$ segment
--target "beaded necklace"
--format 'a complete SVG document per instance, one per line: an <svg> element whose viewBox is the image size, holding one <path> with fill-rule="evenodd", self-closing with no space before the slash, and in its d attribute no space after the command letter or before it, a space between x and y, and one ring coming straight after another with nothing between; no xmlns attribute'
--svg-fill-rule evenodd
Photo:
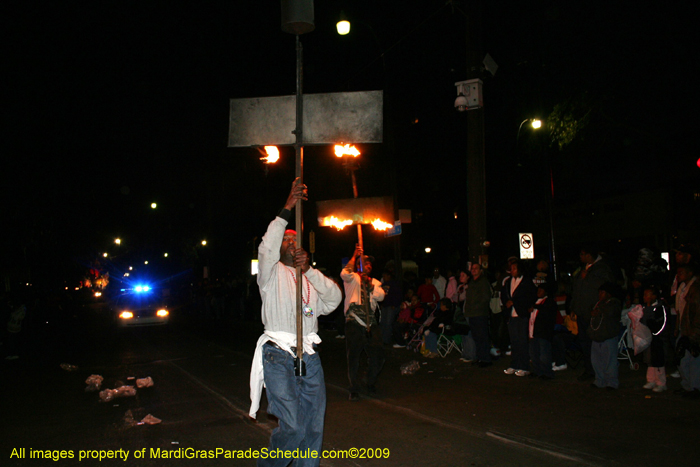
<svg viewBox="0 0 700 467"><path fill-rule="evenodd" d="M309 317L313 317L313 309L309 306L311 293L310 290L310 284L307 278L306 282L307 288L307 297L304 301L303 290L302 291L302 302L303 306L302 309L304 316ZM296 288L297 281L294 273L288 268L287 269L293 280ZM304 282L304 277L302 273L302 285Z"/></svg>

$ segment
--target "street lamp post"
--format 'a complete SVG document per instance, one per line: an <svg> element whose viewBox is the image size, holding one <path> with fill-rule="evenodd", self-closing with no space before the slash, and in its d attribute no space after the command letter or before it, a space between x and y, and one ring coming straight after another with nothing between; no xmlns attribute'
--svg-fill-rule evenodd
<svg viewBox="0 0 700 467"><path fill-rule="evenodd" d="M555 242L554 238L553 219L552 206L554 194L553 173L549 157L547 156L545 166L548 172L547 176L548 176L549 185L545 199L548 216L549 230L549 258L555 282L558 278L558 273L556 261ZM522 127L526 122L530 122L533 129L538 131L542 126L542 121L536 118L526 118L520 123L516 139L516 152L518 148L519 139ZM522 166L518 152L518 167Z"/></svg>

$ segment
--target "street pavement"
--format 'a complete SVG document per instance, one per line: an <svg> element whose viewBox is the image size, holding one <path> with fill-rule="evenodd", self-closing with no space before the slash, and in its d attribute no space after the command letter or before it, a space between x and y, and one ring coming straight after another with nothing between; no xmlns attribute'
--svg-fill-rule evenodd
<svg viewBox="0 0 700 467"><path fill-rule="evenodd" d="M612 391L596 389L577 381L581 369L558 372L553 382L505 375L509 357L502 358L486 369L461 362L454 351L445 358L427 358L407 349L386 348L387 361L379 380L377 396L362 393L360 402L348 401L344 341L332 330L322 330L320 352L325 371L328 396L324 450L370 449L383 458L323 459L323 466L433 466L456 465L485 466L543 466L582 465L661 466L692 462L697 452L699 402L673 394L680 381L669 379L669 392L659 394L643 389L644 369L634 371L626 360L620 362L621 389ZM89 320L76 327L29 335L20 360L2 361L2 433L0 466L60 465L254 465L254 459L199 459L153 458L155 451L172 453L189 448L196 450L254 451L266 447L276 421L267 415L265 398L255 422L248 417L248 377L254 345L263 327L252 321L203 323L191 318L166 328L135 329L115 332ZM135 378L152 377L155 386L137 390L137 395L100 403L98 392L85 392L85 379L94 373L104 377L103 389L134 383ZM113 451L129 450L128 460L78 460L79 451ZM44 456L71 450L76 458L55 460L28 458L38 449ZM412 375L401 375L400 367L415 359L421 368ZM149 414L163 421L157 425L137 424ZM12 457L13 450L25 447L26 458ZM61 363L76 365L75 372L61 368ZM144 448L145 456L139 460L133 455Z"/></svg>

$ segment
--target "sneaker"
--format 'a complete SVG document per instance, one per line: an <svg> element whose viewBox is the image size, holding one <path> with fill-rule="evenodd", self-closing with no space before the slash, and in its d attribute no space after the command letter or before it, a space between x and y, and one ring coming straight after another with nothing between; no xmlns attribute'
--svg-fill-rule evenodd
<svg viewBox="0 0 700 467"><path fill-rule="evenodd" d="M349 396L349 400L352 401L359 401L359 394L356 392L351 392Z"/></svg>
<svg viewBox="0 0 700 467"><path fill-rule="evenodd" d="M506 351L505 354L506 356L510 356L512 355L512 351L510 350Z"/></svg>
<svg viewBox="0 0 700 467"><path fill-rule="evenodd" d="M566 364L558 365L553 365L552 370L555 371L561 371L566 370L568 369L568 365L565 363Z"/></svg>
<svg viewBox="0 0 700 467"><path fill-rule="evenodd" d="M516 371L514 368L511 367L505 370L504 369L504 373L508 375L511 375L517 372Z"/></svg>
<svg viewBox="0 0 700 467"><path fill-rule="evenodd" d="M672 376L670 377L677 379L681 377L681 376L678 370L677 370L669 375Z"/></svg>
<svg viewBox="0 0 700 467"><path fill-rule="evenodd" d="M527 376L531 373L529 371L523 370L517 370L516 372L515 370L515 375L521 377Z"/></svg>
<svg viewBox="0 0 700 467"><path fill-rule="evenodd" d="M656 386L652 389L653 391L654 392L659 393L663 392L667 390L667 387L665 386Z"/></svg>
<svg viewBox="0 0 700 467"><path fill-rule="evenodd" d="M645 389L655 389L656 385L654 382L648 382L642 387Z"/></svg>
<svg viewBox="0 0 700 467"><path fill-rule="evenodd" d="M395 344L394 343L393 348L399 349L400 348L405 348L406 346L407 345Z"/></svg>
<svg viewBox="0 0 700 467"><path fill-rule="evenodd" d="M499 357L501 355L501 351L497 348L493 348L490 350L490 354L495 357Z"/></svg>

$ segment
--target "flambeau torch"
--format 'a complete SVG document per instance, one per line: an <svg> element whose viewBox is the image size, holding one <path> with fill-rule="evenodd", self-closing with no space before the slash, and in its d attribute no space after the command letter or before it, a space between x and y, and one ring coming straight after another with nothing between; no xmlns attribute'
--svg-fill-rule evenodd
<svg viewBox="0 0 700 467"><path fill-rule="evenodd" d="M337 157L343 158L343 165L347 171L349 171L351 175L354 200L358 198L358 193L355 172L359 167L359 164L356 159L361 153L355 146L351 146L348 144L342 145L342 143L334 146L334 150ZM363 241L361 223L357 223L358 239L358 244L361 251L364 252L363 245ZM360 254L360 272L364 272L364 254Z"/></svg>

